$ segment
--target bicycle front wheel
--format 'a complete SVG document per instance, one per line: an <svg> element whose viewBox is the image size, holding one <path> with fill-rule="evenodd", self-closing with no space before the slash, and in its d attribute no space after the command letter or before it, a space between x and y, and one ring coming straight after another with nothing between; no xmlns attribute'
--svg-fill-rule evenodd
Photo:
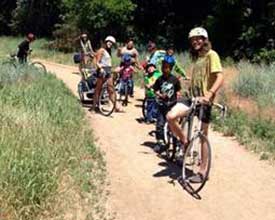
<svg viewBox="0 0 275 220"><path fill-rule="evenodd" d="M211 147L207 137L200 133L198 133L191 141L185 153L184 153L182 173L182 178L184 182L188 184L191 188L193 193L197 193L203 188L205 184L208 179L209 174L211 165Z"/></svg>
<svg viewBox="0 0 275 220"><path fill-rule="evenodd" d="M29 65L37 69L43 73L47 73L47 71L45 65L40 62L36 61L34 62L33 62Z"/></svg>
<svg viewBox="0 0 275 220"><path fill-rule="evenodd" d="M115 108L115 104L111 99L107 90L107 86L103 86L102 90L100 94L99 101L99 111L100 111L102 115L107 116L111 115L113 112Z"/></svg>

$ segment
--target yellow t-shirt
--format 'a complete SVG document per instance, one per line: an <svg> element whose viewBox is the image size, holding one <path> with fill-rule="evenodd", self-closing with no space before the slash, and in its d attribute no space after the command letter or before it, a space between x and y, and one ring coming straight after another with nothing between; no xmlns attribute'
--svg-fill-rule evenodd
<svg viewBox="0 0 275 220"><path fill-rule="evenodd" d="M223 72L222 71L222 67L219 56L214 50L210 50L205 56L199 57L196 61L192 63L191 82L191 91L193 96L204 96L206 92L210 90L214 83L217 77L217 73Z"/></svg>

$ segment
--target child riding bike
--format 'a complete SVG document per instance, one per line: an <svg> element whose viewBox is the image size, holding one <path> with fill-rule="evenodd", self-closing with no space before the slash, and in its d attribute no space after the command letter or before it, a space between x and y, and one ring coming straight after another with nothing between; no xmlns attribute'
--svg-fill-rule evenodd
<svg viewBox="0 0 275 220"><path fill-rule="evenodd" d="M161 143L164 139L164 125L166 121L166 115L177 102L177 98L181 96L180 92L181 88L180 82L178 78L171 73L175 64L175 58L172 56L166 55L162 62L162 75L158 78L153 87L157 99L158 107L158 114L156 126L156 140L157 142L154 148L155 151L159 153L163 150L164 145Z"/></svg>
<svg viewBox="0 0 275 220"><path fill-rule="evenodd" d="M145 98L147 103L146 103L145 107L146 115L144 115L146 124L147 123L153 123L157 117L157 105L154 92L153 87L157 79L161 76L161 72L157 70L155 65L151 63L150 63L146 65L145 70L146 74L144 79L145 89Z"/></svg>

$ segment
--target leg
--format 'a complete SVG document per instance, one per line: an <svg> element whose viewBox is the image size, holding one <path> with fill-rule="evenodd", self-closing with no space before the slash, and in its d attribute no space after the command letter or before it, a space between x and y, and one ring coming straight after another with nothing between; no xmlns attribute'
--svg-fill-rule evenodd
<svg viewBox="0 0 275 220"><path fill-rule="evenodd" d="M104 82L103 78L98 78L96 84L96 85L93 101L93 108L95 109L98 104L100 92L101 92L103 83Z"/></svg>
<svg viewBox="0 0 275 220"><path fill-rule="evenodd" d="M147 116L146 121L150 122L151 120L152 122L153 116L154 100L153 100L149 98L147 100Z"/></svg>
<svg viewBox="0 0 275 220"><path fill-rule="evenodd" d="M114 104L116 110L117 110L116 99L116 95L114 87L112 75L111 77L107 79L107 90L111 100Z"/></svg>
<svg viewBox="0 0 275 220"><path fill-rule="evenodd" d="M157 119L156 128L156 136L157 142L161 142L164 138L164 134L163 129L166 119L165 117L166 113L162 107L158 106L159 112Z"/></svg>
<svg viewBox="0 0 275 220"><path fill-rule="evenodd" d="M202 162L200 168L200 173L204 175L206 171L207 166L207 162L208 158L207 157L208 154L207 149L206 142L204 142L206 141L202 142L201 152L202 158ZM208 133L209 123L202 123L202 128L203 132L206 137L208 136Z"/></svg>
<svg viewBox="0 0 275 220"><path fill-rule="evenodd" d="M174 135L178 137L183 144L186 144L188 141L180 127L180 126L178 123L178 119L182 117L187 115L190 108L182 103L177 103L168 113L166 117L169 125L169 127Z"/></svg>

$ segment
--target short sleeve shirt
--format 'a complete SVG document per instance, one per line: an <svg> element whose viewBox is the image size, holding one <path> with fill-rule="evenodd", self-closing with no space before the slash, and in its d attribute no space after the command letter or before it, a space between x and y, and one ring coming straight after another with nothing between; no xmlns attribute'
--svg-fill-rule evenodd
<svg viewBox="0 0 275 220"><path fill-rule="evenodd" d="M156 83L154 84L153 88L155 92L158 91L162 94L166 94L167 96L168 97L164 100L162 101L164 102L166 106L171 106L177 102L177 92L181 90L181 87L180 82L178 79L178 78L171 74L169 74L168 77L167 77L163 75L157 79Z"/></svg>
<svg viewBox="0 0 275 220"><path fill-rule="evenodd" d="M192 95L196 97L197 96L203 96L207 93L206 92L210 90L216 80L217 76L217 72L218 73L222 72L222 67L221 62L219 56L214 50L210 50L205 56L201 57L199 57L196 61L192 63L191 80Z"/></svg>
<svg viewBox="0 0 275 220"><path fill-rule="evenodd" d="M161 72L160 72L157 70L156 69L152 75L150 75L146 76L144 80L146 85L154 85L154 84L159 77L161 76ZM154 90L152 89L146 89L146 96L150 98L151 98L155 97Z"/></svg>

